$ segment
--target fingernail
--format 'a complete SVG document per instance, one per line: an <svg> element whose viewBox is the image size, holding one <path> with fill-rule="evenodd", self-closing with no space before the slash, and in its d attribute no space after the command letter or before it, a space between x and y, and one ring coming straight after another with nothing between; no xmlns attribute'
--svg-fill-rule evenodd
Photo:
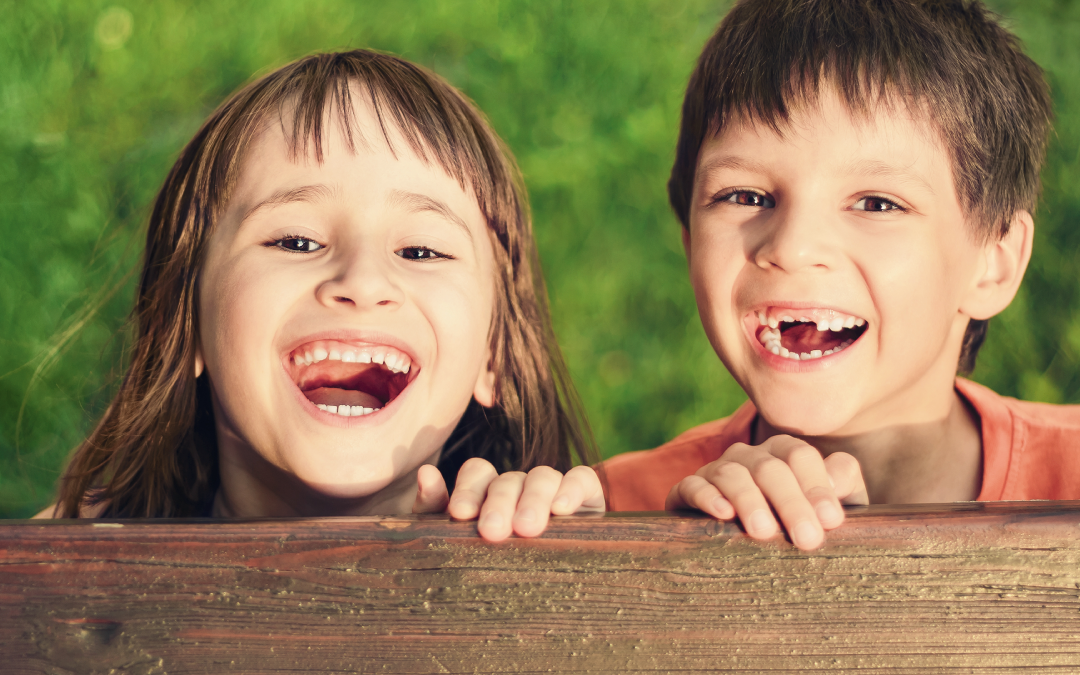
<svg viewBox="0 0 1080 675"><path fill-rule="evenodd" d="M564 495L565 496L561 496L554 501L553 506L561 509L568 507L570 501L569 497Z"/></svg>
<svg viewBox="0 0 1080 675"><path fill-rule="evenodd" d="M502 527L503 521L501 514L494 512L485 515L481 520L478 526L483 529L489 530L490 529L498 529Z"/></svg>
<svg viewBox="0 0 1080 675"><path fill-rule="evenodd" d="M526 509L517 514L515 519L520 522L530 522L535 521L536 517L535 511L531 509Z"/></svg>
<svg viewBox="0 0 1080 675"><path fill-rule="evenodd" d="M714 513L722 513L726 512L727 504L726 500L721 497L717 497L712 501L711 507Z"/></svg>
<svg viewBox="0 0 1080 675"><path fill-rule="evenodd" d="M793 542L798 548L803 549L810 548L817 539L818 535L817 529L809 522L803 521L794 528L791 534Z"/></svg>
<svg viewBox="0 0 1080 675"><path fill-rule="evenodd" d="M817 504L815 509L819 522L823 525L835 523L841 520L842 516L833 503L824 501Z"/></svg>
<svg viewBox="0 0 1080 675"><path fill-rule="evenodd" d="M765 510L759 509L751 514L749 521L749 528L751 536L760 537L768 536L773 529L772 520L772 516Z"/></svg>

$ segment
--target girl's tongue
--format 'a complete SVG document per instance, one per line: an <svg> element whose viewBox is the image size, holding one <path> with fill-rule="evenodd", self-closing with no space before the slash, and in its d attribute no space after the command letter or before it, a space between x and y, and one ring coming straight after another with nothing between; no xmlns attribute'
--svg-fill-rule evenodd
<svg viewBox="0 0 1080 675"><path fill-rule="evenodd" d="M392 372L383 365L374 363L350 363L339 361L324 360L304 367L297 374L297 385L308 399L317 405L334 406L358 406L370 409L382 408L396 397L408 384L408 376L403 373Z"/></svg>
<svg viewBox="0 0 1080 675"><path fill-rule="evenodd" d="M303 391L304 395L317 405L341 406L339 405L360 406L366 408L381 408L385 402L375 396L363 391L337 388L333 387L320 387L315 389Z"/></svg>

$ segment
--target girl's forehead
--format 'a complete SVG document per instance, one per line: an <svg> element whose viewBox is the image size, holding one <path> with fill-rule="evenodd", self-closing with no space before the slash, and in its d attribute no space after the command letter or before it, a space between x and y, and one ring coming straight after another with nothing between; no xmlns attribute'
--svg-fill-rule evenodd
<svg viewBox="0 0 1080 675"><path fill-rule="evenodd" d="M375 103L366 92L355 91L346 109L332 101L324 107L320 125L308 125L296 119L309 113L294 101L268 113L244 148L232 197L241 197L257 184L265 188L269 184L293 182L304 176L319 175L327 179L345 170L357 171L357 162L382 175L389 166L409 176L454 186L472 200L477 199L472 176L455 176L438 158L438 153L413 130L405 129Z"/></svg>

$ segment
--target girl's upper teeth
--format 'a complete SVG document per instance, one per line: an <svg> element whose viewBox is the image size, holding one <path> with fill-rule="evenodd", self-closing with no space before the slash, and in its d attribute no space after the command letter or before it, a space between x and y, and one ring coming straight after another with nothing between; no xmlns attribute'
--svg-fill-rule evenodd
<svg viewBox="0 0 1080 675"><path fill-rule="evenodd" d="M399 373L408 373L412 366L410 357L397 349L384 345L369 345L355 346L336 342L326 341L302 346L293 351L289 358L297 365L309 365L326 360L339 361L347 363L372 363L381 364L389 370Z"/></svg>

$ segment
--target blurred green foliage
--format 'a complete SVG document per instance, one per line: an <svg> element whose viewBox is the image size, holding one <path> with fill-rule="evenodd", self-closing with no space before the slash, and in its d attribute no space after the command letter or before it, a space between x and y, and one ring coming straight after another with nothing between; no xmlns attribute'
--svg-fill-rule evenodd
<svg viewBox="0 0 1080 675"><path fill-rule="evenodd" d="M25 517L49 502L63 460L106 408L123 366L124 326L150 202L171 163L205 116L229 93L254 76L314 51L367 47L392 52L438 71L475 100L513 150L527 177L558 335L605 455L657 445L690 426L727 414L745 398L714 356L700 326L686 276L677 223L667 208L664 188L671 161L683 88L698 52L727 6L714 0L559 1L555 0L417 0L402 2L365 0L154 2L44 0L32 3L0 0L0 5L0 112L0 517ZM1080 195L1072 188L1080 179L1080 6L1053 0L992 1L1049 75L1059 118L1046 169L1034 261L1019 298L992 326L975 378L1006 394L1054 402L1080 402ZM102 308L86 322L74 323L89 302ZM76 337L61 351L55 346L68 333Z"/></svg>

